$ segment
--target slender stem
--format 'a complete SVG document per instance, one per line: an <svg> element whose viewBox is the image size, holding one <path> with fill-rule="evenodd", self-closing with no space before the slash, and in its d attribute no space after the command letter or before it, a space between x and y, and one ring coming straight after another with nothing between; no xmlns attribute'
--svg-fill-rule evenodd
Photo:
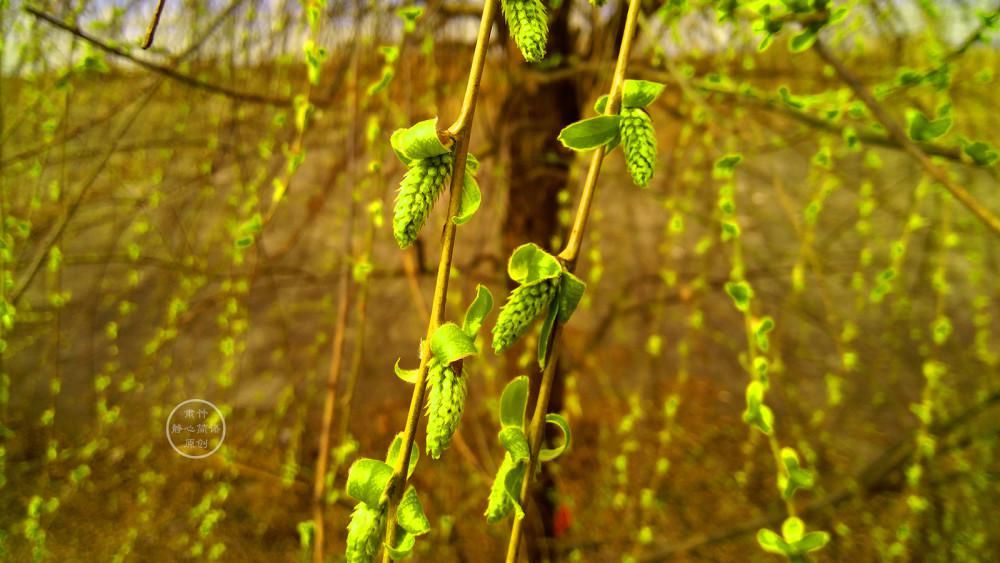
<svg viewBox="0 0 1000 563"><path fill-rule="evenodd" d="M148 26L145 37L142 44L142 49L147 49L152 46L156 30L160 20L165 3L165 0L158 0L153 17Z"/></svg>
<svg viewBox="0 0 1000 563"><path fill-rule="evenodd" d="M473 118L486 58L495 13L497 0L484 0L482 15L465 95L458 119L448 130L455 142L455 155L449 191L449 209L443 235L441 251L427 332L428 342L435 330L444 320L451 267L456 236L457 225L450 219L458 214L465 174ZM388 503L386 541L389 546L395 545L396 531L396 510L406 486L408 462L412 451L424 399L429 360L431 355L428 347L424 346L421 352L421 359L404 430L400 454L394 461L394 472L387 488ZM382 558L385 563L391 561L387 550Z"/></svg>
<svg viewBox="0 0 1000 563"><path fill-rule="evenodd" d="M330 363L326 381L324 404L314 477L312 501L314 529L313 563L323 563L325 544L325 507L326 481L332 448L335 413L338 402L337 391L343 369L344 345L350 309L352 282L352 266L348 259L341 267L338 289L338 305L332 339ZM353 193L349 193L350 201L343 234L344 256L350 256L354 245L354 228L357 203ZM355 88L352 93L353 119L349 133L348 154L354 156L356 152L355 140L357 135L359 94ZM360 57L355 50L352 54L352 74L356 79ZM345 185L353 189L356 170L353 165L348 165L349 178ZM301 141L304 129L297 132L296 146ZM269 218L273 216L273 210L278 206L275 201L270 208ZM309 87L307 82L306 96L308 100Z"/></svg>
<svg viewBox="0 0 1000 563"><path fill-rule="evenodd" d="M529 428L529 439L531 450L529 465L522 482L520 501L522 507L526 505L533 477L538 468L538 456L544 434L546 413L557 369L561 324L556 323L550 335L550 352L543 374ZM567 244L559 256L568 272L573 272L579 255L606 149L605 145L594 150L583 186L581 197ZM622 96L641 0L629 0L622 41L618 55L605 115L616 115L620 110ZM507 563L517 563L524 518L514 518L506 559Z"/></svg>
<svg viewBox="0 0 1000 563"><path fill-rule="evenodd" d="M941 184L996 235L1000 235L1000 219L962 186L951 180L947 172L933 163L928 155L908 137L903 129L865 87L861 82L819 39L815 41L813 48L826 63L830 65L841 79L868 108L879 123L885 128L888 133L912 158L918 162L928 175Z"/></svg>

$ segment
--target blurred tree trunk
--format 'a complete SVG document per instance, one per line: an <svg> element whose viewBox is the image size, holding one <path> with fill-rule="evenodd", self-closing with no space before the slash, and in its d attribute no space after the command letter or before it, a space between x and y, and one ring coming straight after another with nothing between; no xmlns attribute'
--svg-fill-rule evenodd
<svg viewBox="0 0 1000 563"><path fill-rule="evenodd" d="M556 138L563 127L580 119L580 107L575 79L567 78L553 81L542 80L530 85L514 84L506 101L500 118L507 123L506 148L511 178L502 233L504 257L508 257L516 247L527 242L534 242L549 250L558 229L558 193L567 187L573 156ZM531 562L553 560L556 554L550 552L546 540L555 537L556 493L553 478L543 466L533 497L533 503L543 530L536 527L526 530L525 545ZM552 15L547 60L566 61L571 53L573 42L568 23L570 2L564 2ZM531 349L531 364L522 368L517 360L526 351L522 342L507 355L507 379L538 369ZM557 375L550 401L549 411L560 411L563 405L563 379ZM533 376L531 394L536 397L540 378ZM511 57L520 58L515 48L511 47Z"/></svg>

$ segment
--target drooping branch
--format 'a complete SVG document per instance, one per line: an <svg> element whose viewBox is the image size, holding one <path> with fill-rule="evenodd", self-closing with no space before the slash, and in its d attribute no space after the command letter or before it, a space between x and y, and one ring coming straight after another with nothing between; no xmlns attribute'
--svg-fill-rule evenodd
<svg viewBox="0 0 1000 563"><path fill-rule="evenodd" d="M876 119L886 130L891 138L924 169L928 175L943 186L996 235L1000 236L1000 218L985 206L962 186L952 180L947 172L933 163L928 155L908 137L902 127L874 97L845 64L827 48L823 42L817 39L812 47L824 61L831 66L841 79L865 105Z"/></svg>

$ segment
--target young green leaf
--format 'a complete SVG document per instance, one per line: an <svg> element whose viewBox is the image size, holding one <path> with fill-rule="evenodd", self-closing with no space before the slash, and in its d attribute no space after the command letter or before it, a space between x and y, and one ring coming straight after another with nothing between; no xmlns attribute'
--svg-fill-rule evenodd
<svg viewBox="0 0 1000 563"><path fill-rule="evenodd" d="M586 284L579 278L570 272L563 272L561 280L561 285L558 296L558 321L562 324L567 323L576 309L586 289Z"/></svg>
<svg viewBox="0 0 1000 563"><path fill-rule="evenodd" d="M419 369L404 369L399 366L400 359L398 359L394 366L394 371L396 376L403 381L407 383L414 384L416 383L418 376Z"/></svg>
<svg viewBox="0 0 1000 563"><path fill-rule="evenodd" d="M392 468L388 464L378 460L367 458L361 458L354 462L350 468L347 481L346 492L352 497L370 506L378 506L382 495L393 472Z"/></svg>
<svg viewBox="0 0 1000 563"><path fill-rule="evenodd" d="M817 38L817 30L811 27L808 27L789 38L789 51L793 53L799 53L804 51L811 47Z"/></svg>
<svg viewBox="0 0 1000 563"><path fill-rule="evenodd" d="M558 295L559 290L557 286L556 295L549 304L545 320L542 325L538 340L537 353L537 359L540 369L544 370L548 360L548 353L552 338L552 332L554 328L559 308L558 303L559 298Z"/></svg>
<svg viewBox="0 0 1000 563"><path fill-rule="evenodd" d="M594 149L613 140L618 133L620 117L616 115L602 115L577 122L567 126L561 131L558 138L563 145L571 149L581 151Z"/></svg>
<svg viewBox="0 0 1000 563"><path fill-rule="evenodd" d="M753 297L753 291L750 285L743 280L738 282L729 282L725 284L725 291L729 294L733 301L736 308L742 312L748 312L750 302Z"/></svg>
<svg viewBox="0 0 1000 563"><path fill-rule="evenodd" d="M946 134L950 129L952 124L952 120L947 110L943 112L939 112L939 118L931 120L926 117L923 113L915 109L907 109L906 114L908 126L908 134L910 138L916 141L930 141L938 138Z"/></svg>
<svg viewBox="0 0 1000 563"><path fill-rule="evenodd" d="M529 391L529 381L527 376L519 376L506 385L501 395L499 416L502 427L511 426L523 429L525 424L525 419L526 409Z"/></svg>
<svg viewBox="0 0 1000 563"><path fill-rule="evenodd" d="M384 547L392 560L401 560L409 557L415 545L416 539L414 535L404 531L403 533L397 533L397 542L395 546L391 546L386 542Z"/></svg>
<svg viewBox="0 0 1000 563"><path fill-rule="evenodd" d="M463 185L458 213L452 219L456 225L461 225L467 223L479 209L482 199L481 191L476 178L467 172L463 180Z"/></svg>
<svg viewBox="0 0 1000 563"><path fill-rule="evenodd" d="M562 274L563 269L557 258L542 249L534 243L525 243L513 251L508 263L508 274L512 280L521 285L530 285L539 281L556 277Z"/></svg>
<svg viewBox="0 0 1000 563"><path fill-rule="evenodd" d="M395 460L399 457L402 446L402 433L398 433L395 437L387 453L386 459L386 463L393 467L395 463ZM409 463L407 473L408 478L413 473L419 460L419 448L414 443L414 447L411 450Z"/></svg>
<svg viewBox="0 0 1000 563"><path fill-rule="evenodd" d="M447 323L436 328L431 338L430 345L433 356L443 364L447 365L477 353L473 337L468 334L460 327L454 323Z"/></svg>
<svg viewBox="0 0 1000 563"><path fill-rule="evenodd" d="M978 141L970 143L964 144L963 151L975 164L982 166L991 166L1000 158L1000 154L990 145L983 142Z"/></svg>
<svg viewBox="0 0 1000 563"><path fill-rule="evenodd" d="M665 85L660 83L643 80L632 80L630 79L625 81L623 90L622 101L623 108L645 108L654 101L663 92Z"/></svg>
<svg viewBox="0 0 1000 563"><path fill-rule="evenodd" d="M530 448L527 437L524 430L520 427L514 426L504 426L499 433L499 440L504 449L508 452L512 460L516 462L527 461L530 459Z"/></svg>
<svg viewBox="0 0 1000 563"><path fill-rule="evenodd" d="M474 338L479 331L485 318L493 308L493 298L491 292L484 285L478 285L476 297L468 308L465 314L462 329L468 335Z"/></svg>
<svg viewBox="0 0 1000 563"><path fill-rule="evenodd" d="M782 555L789 555L792 551L791 546L786 542L776 533L768 529L762 529L758 531L757 538L758 543L764 551L771 553Z"/></svg>
<svg viewBox="0 0 1000 563"><path fill-rule="evenodd" d="M395 131L390 138L390 143L393 149L403 162L407 164L411 161L442 155L450 152L449 148L442 143L438 133L437 117L419 122L408 128Z"/></svg>
<svg viewBox="0 0 1000 563"><path fill-rule="evenodd" d="M421 503L415 489L412 485L408 487L401 500L397 510L397 522L405 531L414 536L418 536L429 532L431 528L430 522L425 514Z"/></svg>

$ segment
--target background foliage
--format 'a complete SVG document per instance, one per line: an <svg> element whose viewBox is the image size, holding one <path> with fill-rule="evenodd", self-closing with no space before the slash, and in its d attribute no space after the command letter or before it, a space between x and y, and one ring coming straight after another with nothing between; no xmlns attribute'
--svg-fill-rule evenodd
<svg viewBox="0 0 1000 563"><path fill-rule="evenodd" d="M324 393L340 329L343 378L329 473L327 545L340 554L351 505L342 491L347 467L358 454L379 458L404 419L409 395L392 374L397 358L415 358L412 336L423 329L442 210L435 210L414 249L399 251L382 216L404 169L388 147L391 130L458 110L480 6L459 2L168 2L151 50L137 47L154 6L132 1L0 2L0 530L0 553L10 561L289 561L304 558ZM618 154L606 160L579 274L589 285L580 309L566 329L557 407L573 423L574 446L547 469L528 546L536 556L583 561L770 560L753 538L760 527L779 529L785 513L767 440L743 423L746 385L766 357L775 432L816 480L793 501L810 526L833 534L819 560L995 561L1000 538L992 527L997 507L998 235L928 174L858 97L859 84L955 184L997 215L997 5L987 2L835 2L824 9L842 18L814 36L808 17L769 18L766 6L793 8L797 3L672 1L645 4L629 76L666 83L665 93L649 106L660 150L649 189L636 189ZM584 161L558 146L558 130L585 115L607 88L625 5L603 6L548 1L552 21L547 58L528 66L498 20L472 141L484 203L456 248L450 317L459 318L481 282L503 296L509 250L531 240L556 249L566 233ZM507 528L485 524L486 494L502 455L495 442L497 399L508 378L535 370L533 344L504 359L487 351L468 364L469 398L460 434L442 462L425 461L414 478L434 529L415 551L421 561L485 561L504 551ZM205 461L184 460L165 444L162 424L174 405L192 397L221 405L230 430L223 450Z"/></svg>

